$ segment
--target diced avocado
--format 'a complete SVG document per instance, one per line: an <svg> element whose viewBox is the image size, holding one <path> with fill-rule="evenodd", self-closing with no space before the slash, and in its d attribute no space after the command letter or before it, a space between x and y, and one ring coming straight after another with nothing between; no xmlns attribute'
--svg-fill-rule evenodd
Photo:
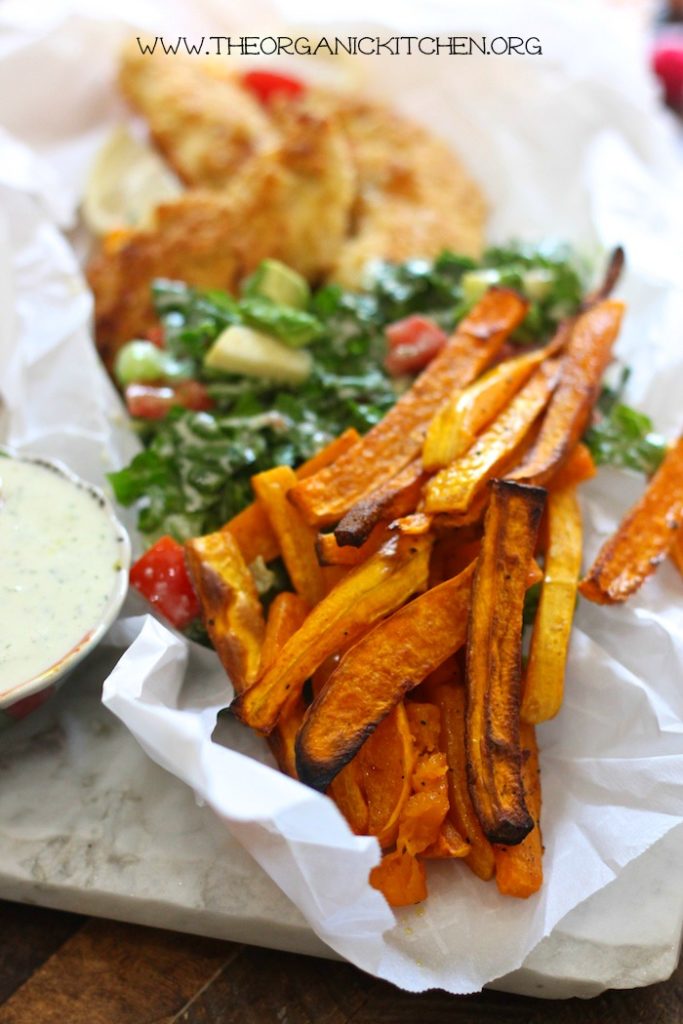
<svg viewBox="0 0 683 1024"><path fill-rule="evenodd" d="M291 307L297 309L306 309L310 299L310 290L305 278L281 262L273 259L265 259L245 282L243 288L244 294L248 296L259 296L267 298L277 304Z"/></svg>
<svg viewBox="0 0 683 1024"><path fill-rule="evenodd" d="M462 275L461 284L463 296L463 300L468 304L472 304L479 301L487 290L491 287L499 283L501 277L497 269L478 269L466 272Z"/></svg>
<svg viewBox="0 0 683 1024"><path fill-rule="evenodd" d="M526 296L533 301L541 301L547 297L554 283L555 276L550 268L534 267L524 272L522 279L523 291Z"/></svg>
<svg viewBox="0 0 683 1024"><path fill-rule="evenodd" d="M271 336L242 325L231 325L220 334L204 357L204 365L209 368L242 375L295 384L303 382L310 374L313 362L309 352L289 348Z"/></svg>

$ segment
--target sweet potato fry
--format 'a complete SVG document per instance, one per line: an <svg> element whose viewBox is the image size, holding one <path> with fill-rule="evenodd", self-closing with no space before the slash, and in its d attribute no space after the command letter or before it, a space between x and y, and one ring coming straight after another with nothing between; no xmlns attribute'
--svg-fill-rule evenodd
<svg viewBox="0 0 683 1024"><path fill-rule="evenodd" d="M606 541L579 588L582 595L592 601L605 604L624 601L636 591L672 549L683 523L683 435L668 451L663 462L650 481L642 497L623 520L616 533Z"/></svg>
<svg viewBox="0 0 683 1024"><path fill-rule="evenodd" d="M429 556L432 541L430 537L403 537L396 535L364 563L350 570L348 574L311 612L303 626L284 647L276 663L268 669L248 691L238 696L232 706L234 713L247 724L264 733L271 731L285 705L300 693L306 680L324 660L363 632L374 622L398 608L414 593L423 590L427 583Z"/></svg>
<svg viewBox="0 0 683 1024"><path fill-rule="evenodd" d="M543 881L542 855L543 849L540 825L541 799L540 771L534 727L528 724L522 723L520 731L520 739L523 760L522 773L526 804L534 823L533 828L519 845L511 846L494 846L496 869L496 883L501 894L522 898L527 898L540 889Z"/></svg>
<svg viewBox="0 0 683 1024"><path fill-rule="evenodd" d="M285 643L300 628L309 612L309 607L299 595L291 592L281 592L275 598L270 606L262 651L260 671L263 671L275 661ZM280 718L278 725L268 737L269 744L281 770L292 777L296 777L294 750L295 738L304 716L306 706L301 695L296 703L287 709L288 713Z"/></svg>
<svg viewBox="0 0 683 1024"><path fill-rule="evenodd" d="M428 477L424 472L421 460L417 457L389 480L385 482L358 502L344 515L334 531L334 535L340 545L358 547L368 539L373 528L380 522L386 523L414 512L421 496L423 484Z"/></svg>
<svg viewBox="0 0 683 1024"><path fill-rule="evenodd" d="M267 515L259 502L255 501L227 523L223 528L232 534L237 541L246 563L250 564L259 556L267 562L277 557L280 552L278 542ZM295 470L298 481L305 478L332 464L361 438L355 428L349 428L327 445L319 452Z"/></svg>
<svg viewBox="0 0 683 1024"><path fill-rule="evenodd" d="M486 515L483 541L474 579L467 645L467 694L466 741L468 780L471 796L484 832L489 841L513 845L520 842L533 826L524 798L519 737L519 715L521 695L521 651L523 606L528 576L528 567L534 552L538 527L546 496L545 490L504 480L494 480L491 486L491 502Z"/></svg>
<svg viewBox="0 0 683 1024"><path fill-rule="evenodd" d="M504 361L467 387L454 394L438 411L430 423L425 439L422 456L424 468L429 471L437 471L447 466L472 446L476 436L494 420L544 360L554 354L559 346L557 336L549 346Z"/></svg>
<svg viewBox="0 0 683 1024"><path fill-rule="evenodd" d="M360 764L355 757L334 779L328 791L328 795L334 800L353 832L358 835L368 835L369 808L362 784L363 780Z"/></svg>
<svg viewBox="0 0 683 1024"><path fill-rule="evenodd" d="M567 460L550 478L547 485L550 490L559 490L572 486L576 486L594 477L598 471L589 449L580 441L572 451Z"/></svg>
<svg viewBox="0 0 683 1024"><path fill-rule="evenodd" d="M470 853L470 845L460 834L447 816L442 823L440 832L435 842L425 849L421 856L425 859L440 859L467 858Z"/></svg>
<svg viewBox="0 0 683 1024"><path fill-rule="evenodd" d="M327 468L297 486L292 493L292 498L310 523L321 526L337 523L348 510L371 490L394 475L420 453L426 428L438 409L456 387L464 387L477 377L495 358L508 335L522 322L528 304L515 293L504 289L491 289L460 324L446 346L390 411L364 438L338 459L334 468Z"/></svg>
<svg viewBox="0 0 683 1024"><path fill-rule="evenodd" d="M521 443L548 402L558 378L559 366L557 360L551 360L539 367L529 381L486 431L477 438L472 448L435 476L425 487L425 512L430 513L464 514L489 480Z"/></svg>
<svg viewBox="0 0 683 1024"><path fill-rule="evenodd" d="M367 834L376 836L383 850L392 847L396 840L400 815L411 792L411 780L415 766L415 754L412 737L404 703L399 703L363 745L356 755L359 765L362 786L368 805Z"/></svg>
<svg viewBox="0 0 683 1024"><path fill-rule="evenodd" d="M679 571L683 576L683 532L679 532L676 537L670 552L671 558Z"/></svg>
<svg viewBox="0 0 683 1024"><path fill-rule="evenodd" d="M279 466L251 477L252 486L261 506L266 511L291 581L298 594L312 607L320 601L326 592L325 583L316 553L317 534L288 500L287 496L297 479L293 470L285 466Z"/></svg>
<svg viewBox="0 0 683 1024"><path fill-rule="evenodd" d="M522 720L531 723L538 723L554 717L560 709L563 696L565 667L576 600L582 553L582 531L581 514L575 487L570 486L557 490L551 489L548 494L546 513L548 541L546 550L542 589L533 629L530 651L524 680L521 713Z"/></svg>
<svg viewBox="0 0 683 1024"><path fill-rule="evenodd" d="M359 547L353 547L349 545L340 546L333 532L318 534L316 542L316 549L318 560L322 567L341 566L352 567L363 562L389 539L389 533L387 525L379 522L372 530L366 541Z"/></svg>
<svg viewBox="0 0 683 1024"><path fill-rule="evenodd" d="M467 611L474 568L473 564L457 577L423 594L380 623L349 650L309 709L297 741L297 771L302 781L323 791L343 766L349 762L365 739L406 693L464 644L466 635Z"/></svg>
<svg viewBox="0 0 683 1024"><path fill-rule="evenodd" d="M450 681L439 684L433 691L433 698L441 712L441 748L445 751L449 769L448 778L450 817L457 831L470 846L464 861L476 875L484 880L490 880L496 871L493 848L484 834L471 799L467 781L467 764L465 742L466 690L455 674Z"/></svg>
<svg viewBox="0 0 683 1024"><path fill-rule="evenodd" d="M186 542L185 549L187 565L202 607L202 615L211 640L230 678L236 693L240 693L256 680L261 660L261 651L265 630L262 608L253 579L236 542L230 533L219 531Z"/></svg>
<svg viewBox="0 0 683 1024"><path fill-rule="evenodd" d="M564 462L583 434L598 396L604 372L611 358L613 345L619 332L624 307L622 303L609 300L597 304L579 317L573 327L562 365L561 378L551 400L538 437L532 449L520 467L512 476L521 482L544 484Z"/></svg>
<svg viewBox="0 0 683 1024"><path fill-rule="evenodd" d="M372 886L382 892L391 907L409 906L423 901L427 896L425 865L415 857L402 850L397 850L384 856L379 865L372 869L369 880Z"/></svg>

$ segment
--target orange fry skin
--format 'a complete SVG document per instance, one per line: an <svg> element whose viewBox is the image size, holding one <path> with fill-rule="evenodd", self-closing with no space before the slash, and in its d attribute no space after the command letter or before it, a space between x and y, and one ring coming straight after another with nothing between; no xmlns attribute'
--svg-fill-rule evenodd
<svg viewBox="0 0 683 1024"><path fill-rule="evenodd" d="M324 578L316 554L316 531L304 521L299 513L289 501L287 496L297 479L293 470L285 465L252 476L252 487L262 508L266 511L291 581L296 591L311 606L316 605L326 593Z"/></svg>
<svg viewBox="0 0 683 1024"><path fill-rule="evenodd" d="M540 825L541 805L541 794L540 771L534 727L522 722L520 733L523 761L522 774L526 803L534 823L534 827L519 845L513 846L494 846L496 870L496 883L501 894L526 899L540 889L543 882L543 869L542 865L543 847Z"/></svg>
<svg viewBox="0 0 683 1024"><path fill-rule="evenodd" d="M583 483L596 476L597 467L589 450L584 443L579 442L572 451L567 460L552 476L548 482L548 488L552 490L558 490Z"/></svg>
<svg viewBox="0 0 683 1024"><path fill-rule="evenodd" d="M297 741L297 770L301 781L323 791L339 771L349 762L366 738L404 695L465 643L468 605L474 568L473 563L463 573L420 596L377 625L349 650L309 709Z"/></svg>
<svg viewBox="0 0 683 1024"><path fill-rule="evenodd" d="M316 551L320 565L325 567L334 566L345 566L350 567L360 564L381 547L389 537L388 525L379 522L372 530L366 541L359 548L348 545L339 546L334 533L318 534L316 542Z"/></svg>
<svg viewBox="0 0 683 1024"><path fill-rule="evenodd" d="M367 630L369 625L398 608L414 593L423 590L427 583L431 537L403 537L396 535L365 562L351 570L311 612L303 626L285 645L278 660L252 686L233 701L232 710L245 723L266 734L272 731L284 707L300 693L306 680L324 660Z"/></svg>
<svg viewBox="0 0 683 1024"><path fill-rule="evenodd" d="M560 381L553 395L534 446L522 465L510 476L522 482L545 484L568 457L584 432L599 394L603 375L612 357L612 349L620 328L624 307L620 301L608 300L599 303L580 315L573 326L563 361Z"/></svg>
<svg viewBox="0 0 683 1024"><path fill-rule="evenodd" d="M471 448L433 478L425 487L425 512L430 513L464 514L480 494L489 480L522 442L550 399L558 377L559 365L554 359L539 368L527 383L484 433L477 438Z"/></svg>
<svg viewBox="0 0 683 1024"><path fill-rule="evenodd" d="M534 624L529 656L525 674L521 712L522 721L538 723L554 717L559 711L563 697L565 669L581 564L582 550L582 527L581 514L575 487L571 485L559 490L549 489L546 509L548 538L541 594Z"/></svg>
<svg viewBox="0 0 683 1024"><path fill-rule="evenodd" d="M274 598L269 610L261 658L261 672L273 663L284 645L295 632L300 628L309 612L309 607L299 595L291 592L282 592ZM269 744L281 770L292 777L296 777L295 755L294 742L305 712L304 698L300 697L297 701L280 720L278 725L268 738Z"/></svg>
<svg viewBox="0 0 683 1024"><path fill-rule="evenodd" d="M236 694L241 692L256 680L261 661L261 652L265 631L262 608L253 579L236 541L229 533L219 531L186 542L185 550L187 566L200 601L204 621L213 645L233 684Z"/></svg>
<svg viewBox="0 0 683 1024"><path fill-rule="evenodd" d="M265 510L257 500L231 519L223 528L234 536L242 552L245 561L249 566L259 555L266 562L273 561L280 553L278 541ZM295 470L297 481L317 473L321 469L334 463L336 459L359 440L360 436L354 428L349 428Z"/></svg>
<svg viewBox="0 0 683 1024"><path fill-rule="evenodd" d="M673 548L683 524L683 435L668 451L661 465L650 481L642 497L625 517L615 534L606 541L586 576L578 586L583 596L596 603L607 604L622 602L637 590Z"/></svg>
<svg viewBox="0 0 683 1024"><path fill-rule="evenodd" d="M380 484L391 477L420 454L425 432L436 411L456 388L465 386L477 377L496 357L508 336L523 320L529 305L515 293L505 289L491 289L461 322L445 347L431 362L411 387L379 423L331 467L300 483L292 492L292 498L309 522L321 526L337 523L352 506Z"/></svg>
<svg viewBox="0 0 683 1024"><path fill-rule="evenodd" d="M528 579L528 568L534 553L538 528L546 496L545 490L496 479L491 486L491 502L486 516L482 544L474 579L467 645L467 695L466 740L468 779L471 798L488 841L515 845L534 827L525 802L521 773L521 754L519 736L519 716L521 696L521 652L523 608Z"/></svg>

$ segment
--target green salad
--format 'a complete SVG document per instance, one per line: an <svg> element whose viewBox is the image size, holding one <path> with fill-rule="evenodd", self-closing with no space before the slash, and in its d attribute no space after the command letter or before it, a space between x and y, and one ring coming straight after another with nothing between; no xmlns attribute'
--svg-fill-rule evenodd
<svg viewBox="0 0 683 1024"><path fill-rule="evenodd" d="M167 534L180 541L217 529L252 501L250 476L277 464L298 465L350 426L364 433L380 420L435 351L428 346L453 327L493 284L519 289L530 301L529 313L510 341L522 347L547 339L561 319L578 310L585 290L587 271L568 249L516 245L489 249L480 262L446 252L433 261L419 260L377 266L367 291L351 292L330 284L312 293L300 275L274 261L266 261L246 283L239 299L221 291L199 291L181 282L158 280L153 285L154 306L161 326L162 347L147 339L133 340L119 352L115 371L145 448L127 466L109 477L117 500L124 506L139 504L138 528L150 541ZM622 403L623 379L617 389L605 388L596 419L585 437L596 461L652 473L663 456L664 442L654 434L651 421Z"/></svg>

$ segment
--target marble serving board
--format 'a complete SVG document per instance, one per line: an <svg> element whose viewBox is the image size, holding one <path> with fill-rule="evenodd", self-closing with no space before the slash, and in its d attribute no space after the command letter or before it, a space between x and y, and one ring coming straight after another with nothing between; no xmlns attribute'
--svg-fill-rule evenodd
<svg viewBox="0 0 683 1024"><path fill-rule="evenodd" d="M303 917L208 808L198 806L189 788L149 760L132 736L100 703L101 682L121 653L117 649L102 647L75 672L59 693L33 714L0 736L0 897L28 903L319 956L335 955L309 930ZM590 997L607 988L632 988L665 979L677 965L683 922L683 829L677 829L623 871L619 878L569 914L529 956L522 968L500 979L491 987L545 998Z"/></svg>

